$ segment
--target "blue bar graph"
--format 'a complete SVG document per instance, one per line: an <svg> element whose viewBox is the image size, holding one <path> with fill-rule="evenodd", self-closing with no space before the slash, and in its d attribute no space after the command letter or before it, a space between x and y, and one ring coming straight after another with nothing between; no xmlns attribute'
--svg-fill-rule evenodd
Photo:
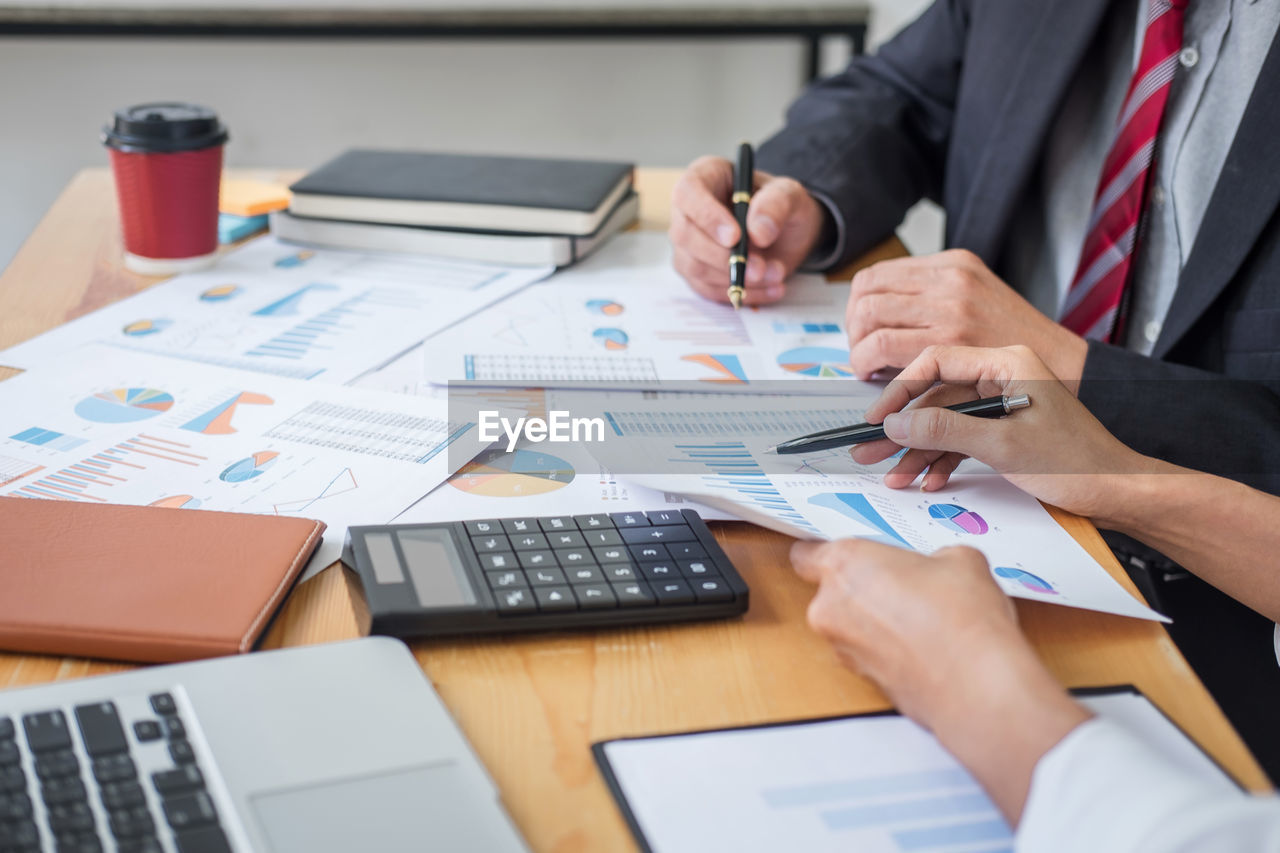
<svg viewBox="0 0 1280 853"><path fill-rule="evenodd" d="M750 504L774 517L817 534L817 529L782 496L742 442L725 441L708 444L677 444L673 447L679 455L667 459L671 471L702 474L702 483L715 490L723 491L727 497L740 503Z"/></svg>
<svg viewBox="0 0 1280 853"><path fill-rule="evenodd" d="M834 801L891 795L935 793L940 789L961 787L976 791L976 784L968 772L958 767L934 770L842 780L810 785L769 789L763 792L764 802L775 808L802 806Z"/></svg>
<svg viewBox="0 0 1280 853"><path fill-rule="evenodd" d="M32 445L60 451L68 451L87 443L87 440L68 435L55 431L38 427L33 427L10 436L12 440L20 441Z"/></svg>
<svg viewBox="0 0 1280 853"><path fill-rule="evenodd" d="M961 793L869 805L862 805L822 812L821 816L825 824L833 830L861 828L898 823L903 821L951 817L959 815L975 815L990 816L994 810L993 804L985 794L979 791Z"/></svg>
<svg viewBox="0 0 1280 853"><path fill-rule="evenodd" d="M913 828L893 833L893 837L902 851L932 850L977 842L1011 840L1013 836L1009 826L1001 819L997 817L991 820L962 824Z"/></svg>
<svg viewBox="0 0 1280 853"><path fill-rule="evenodd" d="M370 308L387 309L415 308L401 292L382 288L373 288L319 313L260 343L245 353L248 357L301 360L318 350L333 350L342 337L357 329L359 322L371 316ZM257 315L272 316L297 313L297 310L283 311L276 307L282 305L297 306L291 299L299 300L308 290L323 287L334 289L331 285L309 285L291 296L257 311Z"/></svg>

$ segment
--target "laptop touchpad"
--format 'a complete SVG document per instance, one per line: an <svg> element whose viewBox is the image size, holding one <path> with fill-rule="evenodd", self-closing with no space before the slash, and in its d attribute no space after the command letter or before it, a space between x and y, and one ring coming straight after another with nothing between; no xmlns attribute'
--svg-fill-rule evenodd
<svg viewBox="0 0 1280 853"><path fill-rule="evenodd" d="M396 853L403 851L508 849L510 835L492 824L497 813L487 791L467 782L455 764L447 763L253 795L250 801L274 853L374 850Z"/></svg>

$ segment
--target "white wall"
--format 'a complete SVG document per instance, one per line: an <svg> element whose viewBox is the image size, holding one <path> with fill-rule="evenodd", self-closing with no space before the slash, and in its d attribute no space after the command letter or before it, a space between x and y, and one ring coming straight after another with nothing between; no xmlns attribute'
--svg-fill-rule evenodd
<svg viewBox="0 0 1280 853"><path fill-rule="evenodd" d="M6 263L71 176L83 166L106 164L97 134L115 107L157 99L191 100L215 107L231 129L228 165L311 167L351 145L617 157L648 165L682 165L704 152L729 152L740 138L761 138L778 126L784 106L801 88L802 49L784 40L706 41L298 41L0 37L0 266ZM872 39L875 43L916 14L928 0L877 0ZM912 218L909 242L918 252L930 248L938 227L938 217ZM839 68L846 47L832 40L823 54L827 69Z"/></svg>

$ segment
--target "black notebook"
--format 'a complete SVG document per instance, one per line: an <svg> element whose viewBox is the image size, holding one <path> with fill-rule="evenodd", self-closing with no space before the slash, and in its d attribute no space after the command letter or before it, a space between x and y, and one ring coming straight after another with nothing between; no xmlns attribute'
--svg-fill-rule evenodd
<svg viewBox="0 0 1280 853"><path fill-rule="evenodd" d="M502 157L357 149L348 151L294 183L291 211L295 216L442 228L569 235L592 235L631 189L633 165L613 162Z"/></svg>

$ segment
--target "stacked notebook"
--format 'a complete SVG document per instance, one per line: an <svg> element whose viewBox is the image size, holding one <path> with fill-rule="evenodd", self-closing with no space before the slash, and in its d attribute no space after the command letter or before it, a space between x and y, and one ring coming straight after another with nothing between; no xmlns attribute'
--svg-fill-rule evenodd
<svg viewBox="0 0 1280 853"><path fill-rule="evenodd" d="M315 247L403 252L513 265L565 266L582 259L613 234L635 222L639 201L633 187L633 165L613 162L482 156L356 149L345 153L293 184L290 209L272 214L271 230L280 239Z"/></svg>

